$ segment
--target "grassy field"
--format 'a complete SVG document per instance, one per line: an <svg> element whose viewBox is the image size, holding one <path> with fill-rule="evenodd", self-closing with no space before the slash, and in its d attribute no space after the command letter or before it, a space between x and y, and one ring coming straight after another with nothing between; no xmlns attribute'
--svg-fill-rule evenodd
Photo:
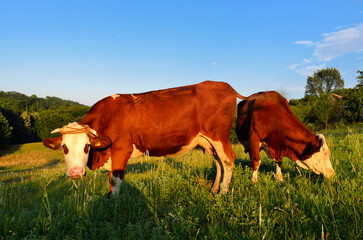
<svg viewBox="0 0 363 240"><path fill-rule="evenodd" d="M119 197L107 199L108 185L107 172L100 170L87 172L86 176L81 179L73 181L65 177L65 165L60 151L48 150L38 143L15 146L0 157L0 239L204 239L363 239L363 160L363 125L356 125L351 127L324 131L331 151L331 160L337 175L332 181L302 169L288 159L284 159L282 171L285 181L281 183L275 182L274 177L275 166L273 161L266 158L264 154L259 174L259 183L252 184L249 157L245 154L241 145L233 146L237 156L230 192L225 195L213 195L209 193L216 172L213 158L196 149L181 157L173 158L156 158L144 157L130 160Z"/></svg>

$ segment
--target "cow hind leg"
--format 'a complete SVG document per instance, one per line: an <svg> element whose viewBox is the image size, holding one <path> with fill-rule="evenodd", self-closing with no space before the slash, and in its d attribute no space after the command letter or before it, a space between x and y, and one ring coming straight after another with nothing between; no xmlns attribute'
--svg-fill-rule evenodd
<svg viewBox="0 0 363 240"><path fill-rule="evenodd" d="M258 181L258 171L260 164L260 157L259 152L260 148L260 144L258 140L251 137L250 144L250 149L249 153L251 161L252 169L253 170L252 175L252 181L253 183L257 183Z"/></svg>
<svg viewBox="0 0 363 240"><path fill-rule="evenodd" d="M218 157L217 153L216 153L213 148L213 154L215 158L216 168L216 176L212 187L210 191L214 194L219 192L219 188L221 179L223 176L224 175L222 171L223 171L222 163Z"/></svg>
<svg viewBox="0 0 363 240"><path fill-rule="evenodd" d="M260 165L260 161L261 160L252 162L252 170L253 168L252 177L252 181L253 183L257 183L258 181L258 170Z"/></svg>
<svg viewBox="0 0 363 240"><path fill-rule="evenodd" d="M219 142L215 141L211 141L211 142L216 153L215 156L217 162L220 166L220 170L218 171L218 167L217 166L217 174L216 179L214 184L212 190L216 190L219 186L220 185L220 192L221 194L225 194L229 190L229 186L231 181L234 164L235 156L235 154L228 140L226 143ZM218 173L219 171L221 175L218 175ZM222 179L221 184L220 182Z"/></svg>

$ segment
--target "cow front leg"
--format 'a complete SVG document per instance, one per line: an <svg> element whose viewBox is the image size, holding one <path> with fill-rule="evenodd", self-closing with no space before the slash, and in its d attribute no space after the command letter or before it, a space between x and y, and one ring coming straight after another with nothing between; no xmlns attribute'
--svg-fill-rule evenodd
<svg viewBox="0 0 363 240"><path fill-rule="evenodd" d="M112 171L108 171L108 175L109 183L110 187L108 195L108 197L109 199L112 193L112 188L113 190L112 185Z"/></svg>
<svg viewBox="0 0 363 240"><path fill-rule="evenodd" d="M117 196L119 194L121 185L124 178L127 164L128 160L130 157L132 152L132 148L128 149L122 148L118 148L114 147L111 149L112 157L112 171L111 175L109 172L110 190L109 195Z"/></svg>
<svg viewBox="0 0 363 240"><path fill-rule="evenodd" d="M118 195L120 190L121 185L124 177L125 171L123 170L116 170L112 172L111 182L112 190L112 195Z"/></svg>
<svg viewBox="0 0 363 240"><path fill-rule="evenodd" d="M276 172L275 179L276 181L283 182L283 179L281 169L282 162L280 161L275 161L276 165Z"/></svg>

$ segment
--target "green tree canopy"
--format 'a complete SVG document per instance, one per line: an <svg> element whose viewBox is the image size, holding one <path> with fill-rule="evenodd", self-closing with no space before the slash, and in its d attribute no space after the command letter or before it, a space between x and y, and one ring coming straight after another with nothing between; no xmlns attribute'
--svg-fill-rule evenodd
<svg viewBox="0 0 363 240"><path fill-rule="evenodd" d="M313 76L308 76L307 81L307 83L305 87L305 96L321 96L333 92L331 91L339 90L344 88L344 81L342 78L339 70L335 68L327 68L318 71L313 74Z"/></svg>
<svg viewBox="0 0 363 240"><path fill-rule="evenodd" d="M11 127L10 127L8 122L4 115L3 115L1 111L0 112L0 147L1 149L10 138L11 134Z"/></svg>
<svg viewBox="0 0 363 240"><path fill-rule="evenodd" d="M359 71L358 69L357 73L361 74L355 78L358 80L358 84L356 85L357 86L355 87L359 89L363 87L363 71Z"/></svg>

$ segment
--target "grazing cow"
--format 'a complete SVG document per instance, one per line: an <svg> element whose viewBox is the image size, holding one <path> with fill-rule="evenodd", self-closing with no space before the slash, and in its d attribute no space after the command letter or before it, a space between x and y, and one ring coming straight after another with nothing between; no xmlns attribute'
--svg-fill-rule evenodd
<svg viewBox="0 0 363 240"><path fill-rule="evenodd" d="M106 168L109 172L110 190L109 195L118 193L124 176L128 159L140 156L147 152L151 156L176 156L184 154L199 145L208 152L212 152L216 159L217 173L211 192L216 193L220 190L221 194L227 192L230 184L235 157L229 141L229 137L236 109L237 97L243 99L229 84L221 82L206 81L198 84L138 94L115 94L105 98L96 103L79 123L72 123L53 131L61 133L60 137L44 139L43 144L52 149L58 149L62 146L67 167L67 175L72 178L81 178L85 173L86 164L90 169Z"/></svg>
<svg viewBox="0 0 363 240"><path fill-rule="evenodd" d="M281 170L281 162L283 157L287 157L294 161L301 167L305 169L310 169L317 174L322 174L328 178L333 177L335 173L329 158L330 152L323 135L319 134L315 135L293 114L288 104L287 100L278 93L273 90L268 92L260 92L252 95L238 104L238 115L236 125L237 136L239 140L245 148L245 152L249 153L253 170L252 181L257 183L258 179L257 173L260 163L260 150L264 150L267 154L269 158L274 159L276 164L276 180L283 181Z"/></svg>

